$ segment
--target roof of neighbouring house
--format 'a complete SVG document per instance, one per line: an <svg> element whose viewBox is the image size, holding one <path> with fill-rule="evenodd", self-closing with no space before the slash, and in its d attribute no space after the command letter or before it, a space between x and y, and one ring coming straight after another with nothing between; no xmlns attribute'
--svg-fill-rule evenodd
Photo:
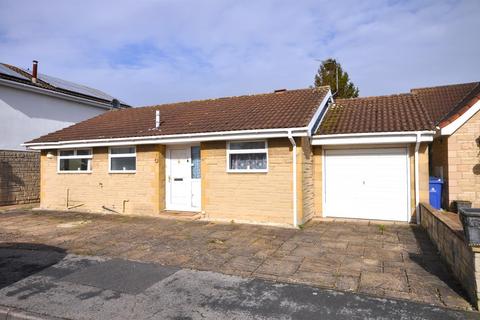
<svg viewBox="0 0 480 320"><path fill-rule="evenodd" d="M264 129L307 127L322 102L330 92L330 87L324 87L281 91L272 93L240 96L205 100L175 103L139 108L134 108L110 111L90 119L33 140L27 143L38 143L83 140L169 135ZM159 109L161 121L159 128L155 128L155 114Z"/></svg>
<svg viewBox="0 0 480 320"><path fill-rule="evenodd" d="M412 89L411 93L417 96L432 119L435 125L440 125L441 128L446 124L455 119L466 111L471 103L480 97L480 82L458 84L434 87Z"/></svg>
<svg viewBox="0 0 480 320"><path fill-rule="evenodd" d="M2 79L30 86L68 95L102 103L111 104L115 98L102 91L79 84L41 73L38 74L38 78L36 83L32 83L32 76L31 71L8 64L0 63L0 79ZM122 108L129 108L131 106L122 101L119 101Z"/></svg>
<svg viewBox="0 0 480 320"><path fill-rule="evenodd" d="M393 95L346 99L336 99L334 104L329 107L316 134L320 135L358 133L434 130L436 126L448 124L451 119L455 119L464 112L480 97L480 82L423 88L412 89L410 93Z"/></svg>

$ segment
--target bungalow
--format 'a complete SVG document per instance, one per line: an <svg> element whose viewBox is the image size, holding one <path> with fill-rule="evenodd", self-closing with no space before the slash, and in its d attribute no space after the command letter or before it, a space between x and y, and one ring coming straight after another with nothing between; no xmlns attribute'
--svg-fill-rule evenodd
<svg viewBox="0 0 480 320"><path fill-rule="evenodd" d="M275 224L297 226L316 216L324 216L407 221L415 217L419 201L428 201L430 168L429 149L433 149L452 119L457 118L466 120L451 135L476 117L479 83L413 90L409 93L389 96L334 100L329 87L295 90L278 90L272 93L187 102L112 111L25 143L31 149L41 150L41 207L45 209L68 209L136 214L160 215L169 210L199 212L205 219ZM453 96L461 87L471 91ZM466 131L479 131L478 123Z"/></svg>

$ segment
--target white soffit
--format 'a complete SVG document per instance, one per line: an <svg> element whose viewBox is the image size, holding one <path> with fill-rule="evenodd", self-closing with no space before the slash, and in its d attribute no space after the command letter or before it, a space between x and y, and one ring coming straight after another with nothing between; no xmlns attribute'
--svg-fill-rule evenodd
<svg viewBox="0 0 480 320"><path fill-rule="evenodd" d="M457 130L464 124L480 110L480 100L477 101L477 102L458 118L440 130L440 135L451 135Z"/></svg>

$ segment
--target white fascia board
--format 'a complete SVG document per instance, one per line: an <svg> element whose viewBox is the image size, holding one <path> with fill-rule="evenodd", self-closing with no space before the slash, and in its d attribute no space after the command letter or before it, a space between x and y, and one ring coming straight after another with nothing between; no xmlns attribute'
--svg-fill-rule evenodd
<svg viewBox="0 0 480 320"><path fill-rule="evenodd" d="M480 100L477 101L477 102L458 118L446 126L440 129L440 135L445 136L451 135L456 131L472 117L480 110Z"/></svg>
<svg viewBox="0 0 480 320"><path fill-rule="evenodd" d="M390 144L413 143L417 142L417 133L420 133L420 142L429 142L433 141L434 131L412 131L408 132L394 132L372 133L346 134L321 135L313 136L312 145L345 145L368 144Z"/></svg>
<svg viewBox="0 0 480 320"><path fill-rule="evenodd" d="M294 137L309 136L306 127L305 128L253 130L237 131L190 134L156 136L123 138L79 140L57 142L35 143L25 143L21 145L33 150L52 149L79 148L86 147L116 146L129 145L162 144L179 144L200 142L207 141L246 140L253 139L287 138L290 131Z"/></svg>
<svg viewBox="0 0 480 320"><path fill-rule="evenodd" d="M108 110L112 109L112 106L108 103L103 103L80 97L78 97L50 90L38 87L16 82L3 79L0 79L0 84L5 86L22 90L32 92L49 96L55 97L66 100L80 103Z"/></svg>
<svg viewBox="0 0 480 320"><path fill-rule="evenodd" d="M315 124L316 124L319 117L324 115L325 113L328 102L332 96L332 95L330 88L328 92L317 109L315 113L307 127L307 129L309 133L309 135L313 135L316 128L314 128Z"/></svg>

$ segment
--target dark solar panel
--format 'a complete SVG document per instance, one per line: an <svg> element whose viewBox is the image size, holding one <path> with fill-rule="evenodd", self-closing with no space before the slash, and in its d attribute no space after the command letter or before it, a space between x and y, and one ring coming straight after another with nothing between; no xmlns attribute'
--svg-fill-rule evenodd
<svg viewBox="0 0 480 320"><path fill-rule="evenodd" d="M38 78L44 82L49 84L54 87L61 90L66 90L80 94L108 101L109 102L115 98L99 90L75 83L51 76L43 74L39 74ZM30 80L30 78L23 75L15 71L0 63L0 74L4 74L13 77L24 80ZM32 74L30 70L20 69L28 74ZM126 102L120 101L122 104L126 105Z"/></svg>
<svg viewBox="0 0 480 320"><path fill-rule="evenodd" d="M78 84L54 77L43 74L39 74L39 79L48 83L51 85L61 89L67 90L106 100L110 101L115 98L99 90L94 89L89 87Z"/></svg>

